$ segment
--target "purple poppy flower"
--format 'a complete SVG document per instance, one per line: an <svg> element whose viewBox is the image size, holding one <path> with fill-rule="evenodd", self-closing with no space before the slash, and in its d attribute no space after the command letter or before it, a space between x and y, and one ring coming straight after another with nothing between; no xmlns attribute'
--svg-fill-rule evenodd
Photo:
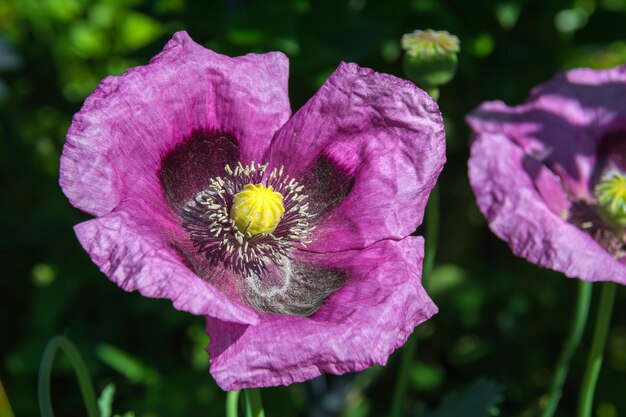
<svg viewBox="0 0 626 417"><path fill-rule="evenodd" d="M494 233L509 244L515 254L537 264L586 281L612 281L626 285L626 260L624 227L615 223L616 218L605 214L607 196L620 211L623 206L618 193L626 192L626 181L616 189L613 185L626 173L626 67L607 70L576 69L560 75L533 90L526 104L510 108L501 102L486 102L466 118L475 135L469 162L469 176L479 206ZM606 186L613 187L614 194L606 193Z"/></svg>
<svg viewBox="0 0 626 417"><path fill-rule="evenodd" d="M103 273L122 288L150 297L169 298L177 309L206 316L212 374L224 390L294 383L328 372L343 373L385 363L392 351L404 343L414 327L438 311L421 286L423 238L410 236L422 220L425 204L446 159L443 123L436 103L410 82L350 64L341 64L317 93L302 109L292 116L287 93L288 59L278 52L231 58L212 52L193 42L185 32L179 32L148 65L131 69L121 76L106 78L74 117L62 155L60 184L73 205L97 217L75 227L80 242Z"/></svg>

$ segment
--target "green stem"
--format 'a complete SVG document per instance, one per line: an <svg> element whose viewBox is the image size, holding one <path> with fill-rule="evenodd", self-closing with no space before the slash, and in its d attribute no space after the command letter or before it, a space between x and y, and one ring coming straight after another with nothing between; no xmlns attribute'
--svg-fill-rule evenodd
<svg viewBox="0 0 626 417"><path fill-rule="evenodd" d="M425 232L426 236L425 247L425 253L422 280L422 285L426 288L428 279L433 269L437 246L439 230L439 195L438 188L434 188L430 194L430 198L425 211ZM404 401L407 392L410 368L417 349L417 338L415 334L412 334L403 348L399 372L396 382L396 388L393 393L392 405L390 413L390 417L400 417L403 411Z"/></svg>
<svg viewBox="0 0 626 417"><path fill-rule="evenodd" d="M240 391L228 391L226 399L226 417L238 417L238 403Z"/></svg>
<svg viewBox="0 0 626 417"><path fill-rule="evenodd" d="M578 280L579 284L578 290L578 294L574 319L571 323L570 331L559 357L549 393L548 399L548 403L541 417L552 417L556 411L563 392L563 386L567 376L572 358L579 345L586 326L590 304L592 291L592 284L582 280Z"/></svg>
<svg viewBox="0 0 626 417"><path fill-rule="evenodd" d="M0 416L5 417L14 417L14 415L10 404L2 384L0 380Z"/></svg>
<svg viewBox="0 0 626 417"><path fill-rule="evenodd" d="M578 417L591 417L595 390L599 374L601 369L607 337L609 331L617 284L610 282L601 284L603 285L596 319L592 345L588 358L586 369L583 378L583 382L580 393L578 408Z"/></svg>
<svg viewBox="0 0 626 417"><path fill-rule="evenodd" d="M407 389L409 372L413 357L415 355L417 344L417 338L413 333L404 346L401 359L399 373L396 382L396 388L393 393L392 404L390 415L390 417L400 417L403 411L404 401Z"/></svg>
<svg viewBox="0 0 626 417"><path fill-rule="evenodd" d="M439 205L439 194L438 187L435 187L432 191L425 212L425 233L426 237L425 246L425 254L422 278L422 285L426 288L431 273L434 266L438 243L440 214Z"/></svg>
<svg viewBox="0 0 626 417"><path fill-rule="evenodd" d="M80 354L73 344L67 338L60 336L56 336L49 341L44 351L39 372L38 392L40 409L42 417L54 417L50 394L50 380L53 362L58 349L62 349L68 357L77 377L87 412L88 417L99 417L95 393L89 375L88 370Z"/></svg>
<svg viewBox="0 0 626 417"><path fill-rule="evenodd" d="M258 389L245 389L244 392L245 403L246 417L265 417L265 413L262 404L260 390Z"/></svg>

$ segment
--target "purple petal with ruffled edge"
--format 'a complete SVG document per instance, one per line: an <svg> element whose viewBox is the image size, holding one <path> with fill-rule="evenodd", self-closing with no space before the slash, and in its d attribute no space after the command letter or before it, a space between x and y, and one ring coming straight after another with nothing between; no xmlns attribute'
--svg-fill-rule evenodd
<svg viewBox="0 0 626 417"><path fill-rule="evenodd" d="M287 92L288 60L282 53L276 52L260 55L253 54L232 58L212 52L193 42L186 32L178 32L159 54L148 65L134 68L120 76L106 78L86 101L81 111L74 116L61 159L60 182L62 189L75 207L97 216L108 213L126 198L137 197L151 204L160 204L163 199L160 172L162 159L195 132L215 132L228 135L235 141L238 155L235 161L260 160L273 134L289 118L291 111ZM205 170L197 173L198 178L212 173Z"/></svg>
<svg viewBox="0 0 626 417"><path fill-rule="evenodd" d="M493 232L508 243L514 253L536 264L562 272L568 276L590 281L613 281L626 284L626 266L612 256L587 233L565 220L568 211L577 199L593 202L593 189L597 180L610 164L623 165L626 132L626 67L609 70L578 69L559 75L549 82L534 89L527 104L510 108L501 102L486 102L468 116L467 120L475 135L469 165L470 181L476 195L479 207L487 219Z"/></svg>
<svg viewBox="0 0 626 417"><path fill-rule="evenodd" d="M602 141L616 132L622 132L626 137L626 66L609 70L576 69L556 76L553 80L533 89L528 102L519 106L509 107L501 102L486 102L468 116L467 121L477 135L485 133L503 134L518 144L527 154L531 154L545 162L562 180L569 193L575 198L592 199L593 187L590 183L597 161L597 150Z"/></svg>
<svg viewBox="0 0 626 417"><path fill-rule="evenodd" d="M307 192L314 194L312 200L316 205L326 198L327 211L317 227L313 242L307 248L312 251L324 252L362 248L383 239L401 239L415 231L422 220L425 205L445 162L445 135L442 118L437 105L427 94L408 81L352 64L342 63L315 95L276 133L265 160L274 166L284 165L286 172L295 177L303 177ZM318 173L318 181L311 187L309 177L312 170ZM346 197L338 202L336 197L343 193ZM320 181L319 175L330 178ZM321 185L329 190L315 189Z"/></svg>
<svg viewBox="0 0 626 417"><path fill-rule="evenodd" d="M128 291L137 290L146 296L172 299L176 308L201 315L210 314L235 322L256 323L256 312L225 296L235 292L222 271L209 267L192 246L181 226L180 209L185 202L205 187L211 176L222 174L225 163L234 164L238 161L259 160L274 133L290 116L290 107L287 92L288 60L281 52L231 58L212 52L193 42L185 32L179 32L148 65L131 69L119 77L108 77L88 99L73 121L62 156L60 178L61 187L75 207L101 217L76 226L76 232L81 242L94 261L109 278Z"/></svg>
<svg viewBox="0 0 626 417"><path fill-rule="evenodd" d="M389 355L404 343L415 327L436 313L437 309L421 285L421 266L423 258L423 239L419 237L408 237L399 241L382 241L360 251L348 251L322 255L309 253L304 256L308 261L342 270L346 273L348 284L330 297L322 308L312 317L301 317L262 313L259 323L255 325L235 324L207 316L207 331L212 340L208 349L211 361L211 373L223 390L234 390L250 387L285 385L309 379L324 373L340 374L364 369L376 364L385 364Z"/></svg>
<svg viewBox="0 0 626 417"><path fill-rule="evenodd" d="M588 234L566 221L545 202L535 185L532 175L524 166L536 166L537 161L529 163L528 157L521 148L504 135L490 134L480 134L472 145L469 167L470 183L476 195L478 205L488 222L491 230L499 237L507 242L515 254L522 257L535 264L562 272L569 277L582 279L588 281L614 281L626 285L626 266L614 258ZM555 194L562 193L559 183L555 181L551 188Z"/></svg>
<svg viewBox="0 0 626 417"><path fill-rule="evenodd" d="M181 32L146 66L131 69L121 76L105 79L74 118L61 161L61 186L73 205L99 217L75 226L76 235L95 263L113 281L127 291L137 290L147 297L170 298L177 309L207 316L212 372L224 389L283 384L309 379L323 372L341 373L363 369L375 363L385 363L389 355L404 342L415 326L431 317L438 310L420 286L423 238L407 237L421 221L426 201L446 158L443 125L436 103L411 83L350 64L342 64L316 96L274 136L290 115L287 93L287 59L280 53L229 58L206 50ZM215 176L224 173L224 165L252 161L285 167L288 174L306 183L310 199L318 210L316 239L322 239L308 251L296 250L295 260L275 268L265 282L252 282L247 289L230 269L209 263L193 246L190 236L181 228L180 209ZM269 303L279 311L312 314L307 317L259 312ZM321 255L314 251L339 251ZM271 139L276 152L268 151ZM282 277L281 267L290 272Z"/></svg>
<svg viewBox="0 0 626 417"><path fill-rule="evenodd" d="M213 285L197 276L184 262L172 246L173 242L186 240L188 236L179 236L183 233L178 223L178 219L165 213L156 212L139 201L126 200L122 205L104 216L84 222L74 227L79 240L94 262L104 274L126 291L138 291L145 296L155 298L170 298L175 308L198 315L210 315L230 322L251 324L258 323L258 313L219 290ZM220 279L233 281L231 271L211 271L225 275ZM213 281L218 281L221 277L213 277Z"/></svg>

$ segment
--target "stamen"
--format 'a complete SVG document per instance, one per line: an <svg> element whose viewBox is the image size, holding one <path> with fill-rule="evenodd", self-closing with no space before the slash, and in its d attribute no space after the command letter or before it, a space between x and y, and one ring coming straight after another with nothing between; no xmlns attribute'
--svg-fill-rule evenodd
<svg viewBox="0 0 626 417"><path fill-rule="evenodd" d="M564 219L575 225L587 233L616 259L621 259L626 256L626 176L614 170L601 178L595 189L596 202L591 202L584 200L574 200L568 210L563 213Z"/></svg>
<svg viewBox="0 0 626 417"><path fill-rule="evenodd" d="M302 203L307 197L302 186L294 179L284 175L283 167L273 170L266 176L267 164L252 163L244 167L240 162L233 168L227 165L224 170L228 176L212 178L207 189L197 194L183 209L183 228L190 233L192 241L198 251L203 252L212 265L220 263L245 276L260 276L272 264L279 266L285 265L291 258L295 245L304 246L309 242L309 236L313 229L309 223L313 216L310 212L308 203ZM269 198L269 229L266 224L253 224L243 211L237 214L237 195L251 189L250 185L261 191L259 198ZM276 208L278 198L275 193L281 197L282 212ZM250 213L254 207L248 207Z"/></svg>

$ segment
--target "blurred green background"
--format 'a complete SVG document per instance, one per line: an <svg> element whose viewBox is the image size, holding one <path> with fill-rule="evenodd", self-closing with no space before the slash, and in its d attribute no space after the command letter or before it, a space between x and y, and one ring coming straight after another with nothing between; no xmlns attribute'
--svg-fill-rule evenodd
<svg viewBox="0 0 626 417"><path fill-rule="evenodd" d="M2 271L0 275L0 377L17 416L38 416L36 385L39 362L45 344L54 334L65 334L76 343L88 363L98 394L110 383L115 384L114 412L134 411L137 416L223 416L225 395L208 375L203 319L173 310L169 301L146 299L113 286L90 261L73 235L72 226L89 217L70 206L58 187L59 157L71 118L102 78L145 63L161 49L174 31L185 29L200 44L230 56L281 49L291 60L290 93L294 110L302 106L342 59L402 77L400 38L403 33L428 28L450 31L460 37L462 49L456 79L442 88L440 102L448 133L448 162L441 177L442 229L436 267L428 287L441 312L418 330L418 357L411 369L407 410L416 410L419 403L434 407L449 393L463 389L482 376L501 385L505 399L499 406L500 416L535 416L543 400L573 310L576 282L551 271L541 270L512 255L506 245L490 233L473 200L466 173L469 135L463 116L484 100L501 99L512 105L524 101L530 88L561 70L577 66L606 67L626 63L626 0L468 1L273 0L269 1L143 0L0 0L0 247ZM339 396L341 416L381 416L387 412L399 364L398 353L387 364L348 378L322 378L312 383L263 390L267 416L314 416L320 403ZM596 417L626 416L626 290L619 287L613 325L596 398ZM79 390L67 361L59 360L53 382L53 399L58 416L84 416ZM588 328L566 385L560 416L573 416L591 332Z"/></svg>

